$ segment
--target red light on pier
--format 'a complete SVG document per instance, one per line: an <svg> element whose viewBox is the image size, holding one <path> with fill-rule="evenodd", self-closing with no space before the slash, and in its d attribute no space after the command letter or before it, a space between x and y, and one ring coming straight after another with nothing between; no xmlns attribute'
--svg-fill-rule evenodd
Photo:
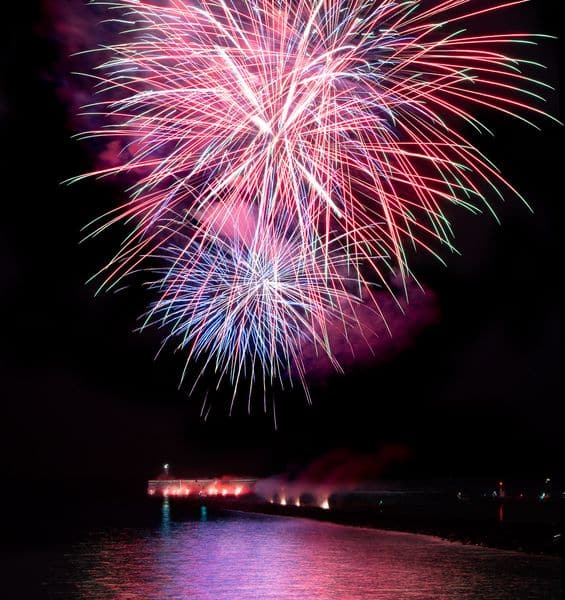
<svg viewBox="0 0 565 600"><path fill-rule="evenodd" d="M209 496L234 497L251 493L252 487L247 480L230 479L225 476L220 479L194 480L165 480L161 478L156 480L149 480L148 484L147 493L152 496L173 497L186 497L192 495L200 496L204 497Z"/></svg>

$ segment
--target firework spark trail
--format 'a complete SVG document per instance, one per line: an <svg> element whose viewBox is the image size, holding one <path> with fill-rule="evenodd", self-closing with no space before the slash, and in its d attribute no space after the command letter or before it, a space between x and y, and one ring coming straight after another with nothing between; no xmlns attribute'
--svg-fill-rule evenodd
<svg viewBox="0 0 565 600"><path fill-rule="evenodd" d="M249 379L251 400L251 387L260 380L263 389L289 379L289 373L297 374L308 398L301 348L305 343L321 352L339 369L327 340L327 328L341 322L341 330L347 330L345 305L355 305L361 301L347 286L349 279L346 274L351 264L351 257L345 257L339 249L329 264L342 272L326 273L324 247L305 253L295 235L282 227L275 231L262 231L262 236L248 244L243 238L206 235L200 238L181 236L173 222L175 241L163 246L161 252L162 265L156 269L156 281L153 285L160 295L147 314L144 325L156 324L166 330L164 345L170 342L179 350L186 350L186 366L193 358L204 357L206 367L210 366L218 375L219 383L226 377L232 386L234 399L242 378Z"/></svg>
<svg viewBox="0 0 565 600"><path fill-rule="evenodd" d="M426 9L418 2L382 1L374 4L360 1L256 2L171 0L166 6L135 0L115 2L95 2L120 13L127 41L102 49L111 56L94 75L100 92L111 95L90 108L110 117L109 126L85 135L125 139L132 156L122 164L90 175L104 175L127 172L145 172L131 187L131 201L113 211L94 233L117 221L134 219L135 230L107 269L106 284L138 265L140 255L152 254L162 242L155 238L154 222L167 217L169 209L198 212L209 203L237 201L259 206L259 225L267 224L283 211L294 221L304 243L311 243L313 234L329 241L331 231L345 232L344 245L362 253L384 281L383 255L403 276L409 273L405 249L406 243L434 251L434 242L452 249L452 233L442 211L449 202L477 211L487 205L482 189L488 186L500 195L505 188L517 193L469 141L450 126L457 117L480 131L489 131L470 111L471 105L486 106L526 120L522 113L544 113L520 98L540 100L531 88L544 85L523 75L519 69L527 62L507 56L499 49L515 43L532 43L528 34L467 36L458 23L520 2L497 3L484 10L472 10L473 0L442 1Z"/></svg>
<svg viewBox="0 0 565 600"><path fill-rule="evenodd" d="M508 55L508 49L534 43L536 37L525 33L476 35L465 29L486 14L522 4L525 0L480 4L474 0L381 0L373 3L365 0L219 0L151 2L146 0L97 1L123 29L123 42L99 48L104 60L91 75L101 98L84 109L90 116L106 118L107 124L82 136L123 140L123 162L84 176L125 175L133 179L128 200L90 225L91 237L118 221L130 223L131 231L111 262L100 273L101 287L110 287L151 259L164 259L169 265L159 272L161 296L149 318L167 324L190 356L206 352L218 371L236 384L251 364L259 364L266 380L278 379L293 363L304 377L299 347L302 335L312 336L331 358L332 350L325 323L329 314L345 323L347 312L376 282L388 289L390 272L407 282L412 276L407 253L421 248L439 258L442 248L453 251L453 234L444 210L453 204L474 212L492 211L489 198L517 192L457 127L491 133L477 116L487 107L532 124L529 117L547 115L537 106L547 85L526 75L537 63ZM251 226L243 235L229 221L240 208L254 211ZM258 285L270 278L287 282L283 287Z"/></svg>

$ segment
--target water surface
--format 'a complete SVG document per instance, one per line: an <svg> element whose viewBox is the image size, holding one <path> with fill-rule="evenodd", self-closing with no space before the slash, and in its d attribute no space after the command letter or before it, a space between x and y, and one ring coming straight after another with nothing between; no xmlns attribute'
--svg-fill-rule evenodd
<svg viewBox="0 0 565 600"><path fill-rule="evenodd" d="M106 527L75 533L72 539L37 550L33 556L21 550L12 553L6 565L22 577L21 590L31 590L20 597L97 600L274 599L447 599L451 600L476 599L548 599L560 597L560 559L463 545L425 536L348 527L300 519L231 512L200 514L189 520L176 520L171 517L171 508L166 501L152 522L142 526Z"/></svg>

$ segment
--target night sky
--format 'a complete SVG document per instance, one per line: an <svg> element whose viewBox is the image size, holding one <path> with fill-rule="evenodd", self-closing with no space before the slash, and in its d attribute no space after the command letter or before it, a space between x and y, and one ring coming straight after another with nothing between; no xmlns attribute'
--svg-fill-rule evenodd
<svg viewBox="0 0 565 600"><path fill-rule="evenodd" d="M187 398L187 390L176 389L183 357L166 353L154 360L160 341L157 331L133 332L149 296L138 288L94 297L95 287L84 282L104 263L125 232L119 226L100 239L79 245L81 227L112 205L121 194L120 185L91 180L66 188L61 181L92 168L92 157L84 143L69 139L75 130L67 107L55 90L61 51L45 31L48 26L39 2L29 1L7 9L27 11L4 19L1 60L0 114L2 121L3 198L0 219L0 293L2 332L0 347L2 478L18 485L72 481L77 486L114 481L133 486L156 473L164 460L186 474L202 475L229 472L268 474L298 467L335 447L371 452L384 443L401 443L411 449L411 459L391 472L389 476L540 476L556 470L561 446L560 309L561 262L559 257L563 168L562 128L540 118L543 133L491 113L485 121L497 131L495 139L482 138L480 146L535 208L533 216L517 199L495 202L502 227L487 215L475 216L454 210L452 216L461 257L448 256L448 269L425 259L416 267L422 281L437 294L441 316L438 323L427 328L410 348L384 363L371 364L312 386L313 406L307 406L301 392L276 394L278 429L274 430L272 414L246 414L244 401L232 417L227 416L228 395L220 393L206 422L199 417L201 397ZM557 2L538 1L521 11L524 28L558 35ZM559 79L559 41L547 41L533 53L549 67L544 80L557 87ZM548 111L559 117L558 92L549 95Z"/></svg>

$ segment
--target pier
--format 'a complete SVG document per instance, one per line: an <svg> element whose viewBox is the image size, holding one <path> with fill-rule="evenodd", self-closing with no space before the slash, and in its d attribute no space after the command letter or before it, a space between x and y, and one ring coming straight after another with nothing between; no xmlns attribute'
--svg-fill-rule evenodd
<svg viewBox="0 0 565 600"><path fill-rule="evenodd" d="M223 477L214 479L167 479L161 478L148 481L147 491L149 495L166 497L171 496L178 496L185 497L189 496L206 497L238 497L248 495L253 493L256 479L232 478Z"/></svg>

